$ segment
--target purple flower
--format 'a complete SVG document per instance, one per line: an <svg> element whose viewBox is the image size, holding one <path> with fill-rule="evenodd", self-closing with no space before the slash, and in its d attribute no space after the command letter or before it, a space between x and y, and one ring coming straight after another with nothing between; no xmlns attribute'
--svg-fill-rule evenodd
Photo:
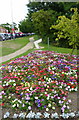
<svg viewBox="0 0 79 120"><path fill-rule="evenodd" d="M44 99L41 100L44 101Z"/></svg>
<svg viewBox="0 0 79 120"><path fill-rule="evenodd" d="M37 107L40 107L42 105L38 104Z"/></svg>
<svg viewBox="0 0 79 120"><path fill-rule="evenodd" d="M26 100L30 100L30 96L29 98L27 95Z"/></svg>
<svg viewBox="0 0 79 120"><path fill-rule="evenodd" d="M37 101L39 104L40 100L40 99L38 99Z"/></svg>
<svg viewBox="0 0 79 120"><path fill-rule="evenodd" d="M46 108L46 105L43 107Z"/></svg>

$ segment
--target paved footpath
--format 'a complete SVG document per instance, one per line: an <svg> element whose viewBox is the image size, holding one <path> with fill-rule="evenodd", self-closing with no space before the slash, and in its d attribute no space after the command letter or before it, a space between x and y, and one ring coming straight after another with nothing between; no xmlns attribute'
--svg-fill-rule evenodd
<svg viewBox="0 0 79 120"><path fill-rule="evenodd" d="M28 44L19 50L18 50L15 52L5 56L1 57L0 58L0 63L7 61L23 53L27 51L32 48L33 48L33 43L34 45L33 41L30 41Z"/></svg>

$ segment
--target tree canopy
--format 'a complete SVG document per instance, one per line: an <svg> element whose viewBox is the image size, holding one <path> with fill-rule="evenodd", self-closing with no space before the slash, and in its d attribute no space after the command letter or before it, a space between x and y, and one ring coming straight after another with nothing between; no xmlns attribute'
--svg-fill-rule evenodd
<svg viewBox="0 0 79 120"><path fill-rule="evenodd" d="M22 32L25 33L33 32L32 26L32 22L27 18L28 19L25 19L19 23L19 27Z"/></svg>
<svg viewBox="0 0 79 120"><path fill-rule="evenodd" d="M57 35L56 41L57 40L58 40L62 38L67 38L69 41L68 40L69 44L69 45L73 46L73 50L74 49L79 45L79 18L78 9L76 8L71 8L71 12L73 9L74 12L70 19L65 16L59 16L57 22L57 24L56 25L52 25L51 28L53 28L57 30L58 30Z"/></svg>

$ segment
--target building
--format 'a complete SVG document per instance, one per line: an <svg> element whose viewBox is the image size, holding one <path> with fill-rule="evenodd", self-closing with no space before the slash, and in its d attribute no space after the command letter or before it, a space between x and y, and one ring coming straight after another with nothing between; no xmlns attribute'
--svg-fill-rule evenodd
<svg viewBox="0 0 79 120"><path fill-rule="evenodd" d="M0 33L8 33L8 30L2 27L0 27Z"/></svg>

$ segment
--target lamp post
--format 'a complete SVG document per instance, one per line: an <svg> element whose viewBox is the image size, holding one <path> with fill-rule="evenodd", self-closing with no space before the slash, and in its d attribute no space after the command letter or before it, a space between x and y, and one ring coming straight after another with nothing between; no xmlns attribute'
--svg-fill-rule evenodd
<svg viewBox="0 0 79 120"><path fill-rule="evenodd" d="M15 38L14 35L14 31L16 30L14 30L13 17L13 4L12 0L11 1L11 16L12 22L12 26L11 26L13 39Z"/></svg>

